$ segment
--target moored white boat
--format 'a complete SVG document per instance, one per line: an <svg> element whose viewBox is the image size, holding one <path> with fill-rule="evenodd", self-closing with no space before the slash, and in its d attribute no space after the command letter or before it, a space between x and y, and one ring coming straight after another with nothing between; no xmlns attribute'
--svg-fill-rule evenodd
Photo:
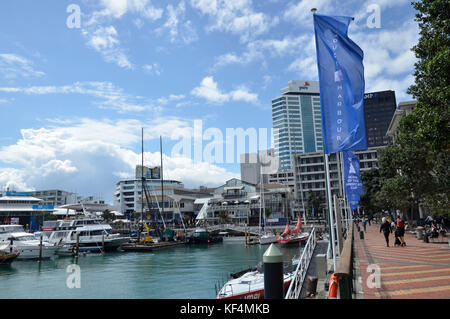
<svg viewBox="0 0 450 319"><path fill-rule="evenodd" d="M235 279L229 280L221 289L216 296L215 299L264 299L264 274L256 270L254 271L250 271ZM293 273L285 273L284 276L284 291L286 292L293 278Z"/></svg>
<svg viewBox="0 0 450 319"><path fill-rule="evenodd" d="M16 250L12 248L12 246L8 243L0 243L0 265L8 265L10 264L18 257L20 253Z"/></svg>
<svg viewBox="0 0 450 319"><path fill-rule="evenodd" d="M57 222L44 222L43 230L42 234L45 236L45 240L52 244L62 245L66 248L60 250L64 253L68 251L78 243L80 250L95 250L99 251L103 249L106 251L110 251L115 250L124 244L130 241L130 237L123 237L119 234L113 234L111 226L103 222L103 220L95 217L82 217L84 218L65 220L61 220Z"/></svg>
<svg viewBox="0 0 450 319"><path fill-rule="evenodd" d="M267 232L263 234L262 234L259 239L261 245L269 244L272 243L276 243L277 241L277 239L276 235L271 232Z"/></svg>
<svg viewBox="0 0 450 319"><path fill-rule="evenodd" d="M55 244L50 243L42 240L42 251L41 248L41 244L40 240L36 239L32 234L24 232L23 226L19 225L0 225L0 240L5 243L10 243L12 248L16 250L20 253L17 259L36 259L40 257L43 258L50 258L54 256L56 251L59 247Z"/></svg>

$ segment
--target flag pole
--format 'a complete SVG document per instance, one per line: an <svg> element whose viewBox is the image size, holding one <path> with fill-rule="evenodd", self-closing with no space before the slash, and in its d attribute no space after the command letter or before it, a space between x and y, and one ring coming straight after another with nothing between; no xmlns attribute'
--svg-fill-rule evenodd
<svg viewBox="0 0 450 319"><path fill-rule="evenodd" d="M332 251L333 257L333 271L336 271L337 266L336 257L335 239L334 224L334 217L332 204L330 174L329 169L329 165L328 154L324 154L325 156L325 167L327 179L327 187L329 214L330 220L331 242Z"/></svg>
<svg viewBox="0 0 450 319"><path fill-rule="evenodd" d="M336 257L335 242L334 223L333 208L332 206L331 187L328 156L329 155L324 152L325 158L325 167L327 182L327 192L330 222L331 242L332 251L333 257L333 272L336 271L337 266ZM317 8L312 8L311 11L313 15L317 12Z"/></svg>

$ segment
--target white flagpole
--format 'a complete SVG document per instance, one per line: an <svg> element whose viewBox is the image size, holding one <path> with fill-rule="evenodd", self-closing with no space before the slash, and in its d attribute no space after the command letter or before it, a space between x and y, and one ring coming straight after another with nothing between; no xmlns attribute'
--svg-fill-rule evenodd
<svg viewBox="0 0 450 319"><path fill-rule="evenodd" d="M259 235L261 238L261 222L262 214L263 196L263 184L262 167L262 162L260 165L260 202L259 219ZM259 162L259 157L258 160Z"/></svg>
<svg viewBox="0 0 450 319"><path fill-rule="evenodd" d="M331 243L333 258L333 271L336 271L337 266L336 259L335 237L334 218L332 203L331 186L329 167L329 165L328 154L324 154L325 156L325 165L327 180L328 203L329 209L330 224L331 238Z"/></svg>
<svg viewBox="0 0 450 319"><path fill-rule="evenodd" d="M340 168L341 172L342 184L342 194L344 205L345 219L347 230L349 227L348 217L349 213L348 208L347 202L348 203L346 194L345 189L345 179L344 160L344 156L343 152L340 152L340 157L341 163Z"/></svg>

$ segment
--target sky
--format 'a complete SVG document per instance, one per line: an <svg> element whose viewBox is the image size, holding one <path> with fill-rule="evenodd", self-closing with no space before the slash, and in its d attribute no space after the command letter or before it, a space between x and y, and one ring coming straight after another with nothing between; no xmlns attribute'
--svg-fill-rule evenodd
<svg viewBox="0 0 450 319"><path fill-rule="evenodd" d="M135 165L141 162L141 128L144 128L144 160L146 165L160 165L160 135L163 142L164 178L182 181L186 187L219 186L229 179L240 176L239 154L270 147L272 130L271 99L277 97L290 80L318 80L311 8L317 8L320 14L351 16L355 18L349 29L349 35L364 51L366 92L395 90L397 102L413 99L405 92L413 82L415 57L411 49L418 41L418 26L414 20L415 11L408 0L291 1L287 0L180 0L168 1L146 0L6 0L0 2L0 190L13 189L17 191L55 189L102 197L108 202L112 201L115 185L118 181L134 177ZM248 145L239 146L231 132L248 132ZM257 132L257 142L253 142L253 132Z"/></svg>

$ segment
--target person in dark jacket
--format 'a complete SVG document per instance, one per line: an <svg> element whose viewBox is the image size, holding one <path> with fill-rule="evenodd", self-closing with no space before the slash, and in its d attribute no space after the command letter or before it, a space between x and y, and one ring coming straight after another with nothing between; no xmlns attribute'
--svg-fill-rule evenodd
<svg viewBox="0 0 450 319"><path fill-rule="evenodd" d="M392 229L390 224L388 220L384 217L383 217L381 226L380 227L380 234L383 230L383 234L384 234L387 246L388 248L389 246L389 234L392 233Z"/></svg>

